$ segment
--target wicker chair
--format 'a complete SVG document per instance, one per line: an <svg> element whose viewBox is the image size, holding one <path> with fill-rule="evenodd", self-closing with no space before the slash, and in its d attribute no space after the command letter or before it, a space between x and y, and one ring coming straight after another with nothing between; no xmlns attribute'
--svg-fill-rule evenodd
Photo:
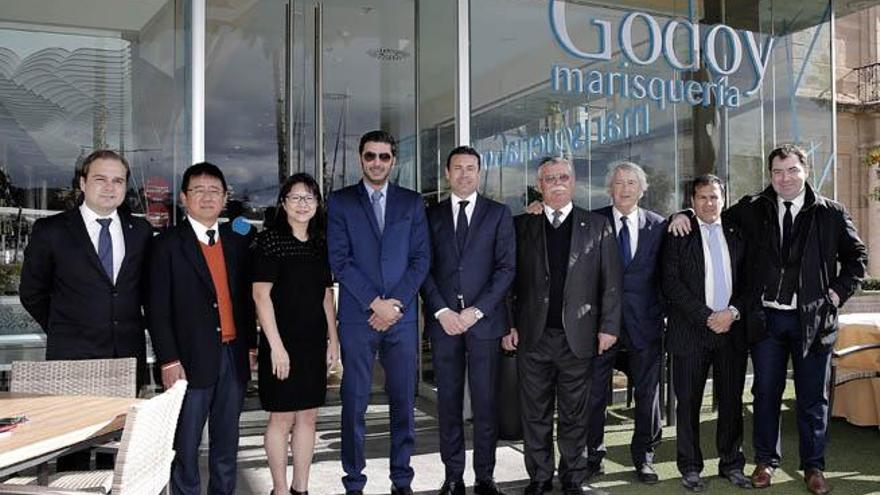
<svg viewBox="0 0 880 495"><path fill-rule="evenodd" d="M170 390L151 399L131 406L127 415L114 471L64 472L50 476L48 486L36 486L36 478L17 478L8 480L0 486L0 494L27 494L38 495L72 493L82 494L111 493L115 495L156 495L163 491L169 482L171 465L174 456L173 443L178 418L187 386L186 380L179 380Z"/></svg>
<svg viewBox="0 0 880 495"><path fill-rule="evenodd" d="M123 397L135 397L137 392L136 376L137 362L135 358L115 359L40 361L19 361L11 363L10 392L52 395L93 395Z"/></svg>

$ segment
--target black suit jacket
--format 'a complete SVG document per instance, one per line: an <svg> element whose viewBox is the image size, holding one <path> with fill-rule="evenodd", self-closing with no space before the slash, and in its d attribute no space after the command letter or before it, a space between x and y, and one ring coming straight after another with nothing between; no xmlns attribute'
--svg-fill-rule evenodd
<svg viewBox="0 0 880 495"><path fill-rule="evenodd" d="M713 311L705 303L705 260L703 252L701 229L697 220L692 218L690 234L680 237L666 233L662 258L663 290L667 303L668 322L667 329L667 348L672 354L681 355L731 345L740 351L747 348L744 320L735 321L726 334L716 334L705 324ZM732 290L730 304L737 308L743 319L751 308L744 270L746 248L738 228L731 223L723 223L723 230L728 247L731 266Z"/></svg>
<svg viewBox="0 0 880 495"><path fill-rule="evenodd" d="M637 249L631 261L623 270L623 308L622 312L623 330L621 338L627 347L643 349L656 342L661 338L663 329L663 308L660 284L660 256L666 225L665 219L655 212L638 208L638 240ZM617 235L612 208L608 206L594 211L605 216L615 230L615 239Z"/></svg>
<svg viewBox="0 0 880 495"><path fill-rule="evenodd" d="M605 216L574 207L570 214L573 218L569 261L565 284L562 321L568 344L575 355L581 359L595 354L598 332L619 336L621 325L622 274L618 248L611 225ZM516 274L513 290L513 308L514 320L519 333L519 350L528 351L536 345L545 329L549 305L550 277L547 256L545 228L546 217L543 213L539 215L527 214L518 215L514 220L516 233L517 257Z"/></svg>
<svg viewBox="0 0 880 495"><path fill-rule="evenodd" d="M428 209L427 214L432 244L432 258L431 269L422 287L422 293L425 304L426 331L430 336L444 331L433 314L445 307L455 311L461 310L457 295L463 295L465 307L475 306L484 313L484 317L467 331L477 338L484 339L498 338L506 334L510 328L506 306L506 297L514 276L516 259L514 230L511 213L505 205L478 195L470 223L463 253L459 253L456 241L450 200L446 199Z"/></svg>
<svg viewBox="0 0 880 495"><path fill-rule="evenodd" d="M115 283L105 274L80 212L77 208L35 221L30 241L25 251L19 292L22 304L47 334L46 360L77 359L95 359L121 357L137 357L143 366L145 349L145 327L142 308L142 276L152 234L148 222L118 210L125 243L125 255Z"/></svg>
<svg viewBox="0 0 880 495"><path fill-rule="evenodd" d="M180 360L191 387L208 387L217 381L221 348L220 317L215 290L208 266L191 225L185 220L175 227L169 229L156 238L150 264L150 284L149 311L150 333L159 363L165 364ZM234 232L228 223L220 226L219 233L224 255L236 329L236 339L231 344L235 349L239 378L245 382L249 377L248 350L256 347L255 313L251 290L250 254L247 238Z"/></svg>

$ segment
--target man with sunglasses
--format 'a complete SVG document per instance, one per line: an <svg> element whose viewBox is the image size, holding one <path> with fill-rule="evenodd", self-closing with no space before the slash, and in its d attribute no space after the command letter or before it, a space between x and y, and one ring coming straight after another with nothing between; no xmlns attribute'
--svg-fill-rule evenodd
<svg viewBox="0 0 880 495"><path fill-rule="evenodd" d="M523 214L515 217L516 243L516 274L513 290L513 310L515 327L501 340L505 350L517 350L520 396L523 418L525 464L531 481L524 493L530 495L552 492L552 480L556 466L552 440L554 409L558 409L557 444L560 455L559 478L565 495L584 494L582 485L589 473L586 454L588 407L593 359L611 348L620 334L621 321L622 270L620 257L612 226L607 217L575 207L571 201L575 178L571 163L565 158L547 157L539 164L537 180L544 204L542 215Z"/></svg>
<svg viewBox="0 0 880 495"><path fill-rule="evenodd" d="M385 388L390 404L391 440L390 475L393 495L413 494L410 486L413 476L410 460L414 445L414 396L416 383L418 338L417 317L417 293L430 267L430 242L423 201L419 193L388 183L395 163L397 148L395 137L384 131L371 131L360 137L359 152L364 180L333 193L328 200L328 256L333 273L340 286L338 318L344 373L341 390L342 408L342 465L346 474L342 479L347 494L360 495L366 483L364 450L365 428L364 416L369 401L372 382L372 367L377 354L385 372Z"/></svg>

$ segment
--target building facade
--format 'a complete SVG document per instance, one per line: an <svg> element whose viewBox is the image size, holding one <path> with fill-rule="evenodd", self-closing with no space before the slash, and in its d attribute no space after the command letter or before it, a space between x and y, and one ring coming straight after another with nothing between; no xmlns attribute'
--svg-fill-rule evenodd
<svg viewBox="0 0 880 495"><path fill-rule="evenodd" d="M445 155L457 144L471 143L483 156L482 192L509 205L515 213L534 197L535 169L541 156L561 154L571 157L576 173L576 202L593 209L610 203L604 184L608 163L625 158L645 167L651 184L643 204L666 215L686 204L685 183L696 175L712 172L729 181L729 201L762 188L768 179L764 157L780 142L798 142L808 151L814 185L827 196L839 195L853 205L861 228L876 246L880 229L869 230L877 204L863 201L867 188L858 165L867 149L880 144L875 111L835 110L835 94L851 91L849 78L833 70L836 55L855 68L876 60L876 14L869 2L766 0L177 0L5 0L0 15L0 259L7 333L36 331L14 304L21 257L33 220L72 205L76 165L94 149L108 147L122 151L133 166L127 205L161 230L182 215L176 198L181 171L195 161L208 160L222 167L231 185L230 210L259 223L273 205L281 179L301 170L317 176L326 193L360 179L357 145L360 134L377 127L393 132L401 141L394 181L421 192L430 204L447 193L443 170ZM835 37L834 18L854 13L860 19ZM865 52L850 48L832 50L832 40L858 39ZM838 135L847 151L838 154Z"/></svg>

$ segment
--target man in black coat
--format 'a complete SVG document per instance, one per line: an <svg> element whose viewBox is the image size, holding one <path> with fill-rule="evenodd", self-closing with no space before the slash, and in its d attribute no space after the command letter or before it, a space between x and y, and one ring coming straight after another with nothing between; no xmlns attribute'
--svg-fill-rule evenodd
<svg viewBox="0 0 880 495"><path fill-rule="evenodd" d="M825 476L825 440L829 416L827 384L832 350L838 332L837 309L855 292L865 275L866 249L843 205L824 197L807 182L810 173L805 152L795 145L785 144L771 151L767 163L772 182L763 192L745 197L725 212L724 220L741 228L748 244L750 281L758 307L747 319L754 373L753 387L755 424L753 434L756 467L751 477L756 488L768 487L781 460L780 416L788 359L792 361L795 382L800 462L807 490L819 495L831 492Z"/></svg>
<svg viewBox="0 0 880 495"><path fill-rule="evenodd" d="M612 227L606 217L573 206L571 198L575 182L574 171L569 161L563 158L551 157L543 159L538 169L538 186L543 196L544 215L523 214L515 218L517 250L516 275L513 287L513 309L515 325L501 343L506 350L518 349L518 364L523 422L526 467L531 480L524 494L537 495L552 491L552 480L555 470L553 438L554 410L558 408L557 443L560 451L559 478L567 495L584 493L581 486L587 476L587 460L585 454L587 427L587 404L590 388L590 373L593 357L606 351L616 342L621 326L621 265Z"/></svg>
<svg viewBox="0 0 880 495"><path fill-rule="evenodd" d="M743 269L745 261L745 246L737 229L722 221L721 215L724 205L724 186L721 180L712 174L695 178L692 184L692 201L696 216L692 221L690 233L685 237L667 236L662 254L663 291L666 298L668 315L667 348L673 357L673 384L678 403L676 412L677 448L677 466L682 475L682 486L692 491L702 491L705 487L700 474L704 466L700 442L700 413L709 367L713 369L713 388L718 401L718 420L716 428L720 475L739 488L751 488L751 482L743 473L745 458L742 451L743 422L742 401L747 359L747 340L740 316L751 306Z"/></svg>
<svg viewBox="0 0 880 495"><path fill-rule="evenodd" d="M255 313L251 290L250 256L247 238L233 231L228 223L219 226L218 219L226 201L227 185L222 172L211 163L198 163L188 168L183 175L180 198L187 211L187 218L157 237L151 257L149 311L150 331L165 388L169 388L179 379L186 379L189 384L178 422L170 485L174 494L198 495L200 491L199 450L203 429L208 418L210 443L208 493L231 495L235 489L240 415L247 383L256 353Z"/></svg>
<svg viewBox="0 0 880 495"><path fill-rule="evenodd" d="M498 431L498 373L500 361L500 341L509 329L506 299L515 271L515 242L513 222L508 208L477 193L480 182L480 156L472 147L463 146L454 149L447 159L446 176L451 188L450 197L427 210L432 244L432 267L422 287L426 316L425 331L431 340L434 369L438 391L439 436L441 457L447 474L439 495L464 495L465 451L463 409L465 377L470 388L473 413L473 461L476 480L474 493L478 495L501 495L494 481L495 453Z"/></svg>
<svg viewBox="0 0 880 495"><path fill-rule="evenodd" d="M128 178L130 174L128 163L121 155L109 150L97 150L84 159L79 184L84 198L79 207L35 222L30 240L25 252L19 291L22 304L47 334L46 360L70 360L135 357L138 361L138 384L143 382L145 363L145 324L142 308L142 273L151 238L149 223L119 208L125 199ZM88 468L88 453L78 456L69 456L59 460L60 470Z"/></svg>

